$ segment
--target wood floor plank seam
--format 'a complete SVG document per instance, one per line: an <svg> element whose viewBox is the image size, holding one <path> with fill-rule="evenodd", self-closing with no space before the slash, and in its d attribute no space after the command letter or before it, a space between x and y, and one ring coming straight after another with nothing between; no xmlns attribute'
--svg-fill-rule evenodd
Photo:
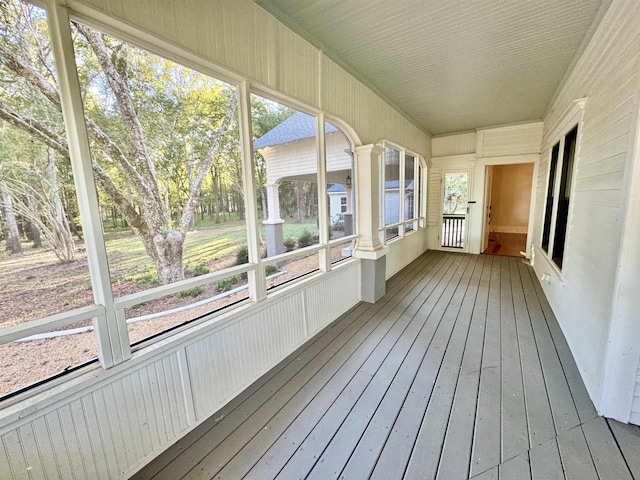
<svg viewBox="0 0 640 480"><path fill-rule="evenodd" d="M393 472L387 471L383 474L380 473L381 465L388 466L391 462L394 466L398 463L407 464L411 449L403 447L400 452L408 452L405 459L399 460L397 450L389 461L384 459L385 452L390 452L389 443L397 444L396 431L402 431L402 427L398 428L398 424L405 421L408 405L412 398L413 393L420 390L421 385L415 386L418 382L418 375L424 375L427 357L431 358L434 353L434 349L428 348L423 356L418 369L418 373L414 379L410 390L402 403L398 417L396 418L391 431L385 442L382 453L378 458L372 473L373 477L388 478L393 474L397 474L395 467ZM434 367L434 371L424 383L424 386L429 386L424 390L423 395L427 403L423 406L418 413L423 414L427 407L429 399L432 394L434 388L437 375L441 367L445 352L443 347L441 349L442 353L432 360L437 364ZM418 426L416 426L416 432L411 434L411 438L415 438ZM448 342L450 337L450 332L446 336L446 342ZM414 421L413 425L417 425Z"/></svg>
<svg viewBox="0 0 640 480"><path fill-rule="evenodd" d="M480 382L480 367L470 372L464 369L467 363L476 361L474 354L478 359L478 366L484 349L489 290L489 278L486 273L491 271L493 261L491 257L483 256L482 273L474 306L469 331L469 335L475 334L474 330L481 330L481 335L474 335L477 352L466 346L462 360L461 370L456 387L452 404L452 411L457 411L456 405L462 402L471 402L473 406L472 415L467 416L466 423L464 416L456 416L450 415L438 466L437 477L443 480L450 478L467 478L470 472L472 457L473 435ZM466 443L465 452L460 451L460 439L452 437L459 433L461 428L467 428L461 432L467 434L468 438ZM463 391L464 387L472 389L468 392ZM451 442L453 447L446 448ZM456 425L461 422L461 426ZM470 373L474 374L469 377Z"/></svg>
<svg viewBox="0 0 640 480"><path fill-rule="evenodd" d="M356 348L356 350L352 351L348 356L343 363L342 362L323 384L325 387L335 376L342 368L346 362L348 362L358 351L363 350L365 354L365 356L362 362L366 362L366 361L373 353L377 345L382 342L395 323L399 317L398 314L396 320L394 320L392 324L387 327L384 333L376 343L376 344L370 347L364 347L364 343L360 342ZM380 320L378 324L379 326L390 314L394 313L394 309L390 309L386 312L384 307L383 309L379 311L380 315ZM261 430L252 437L252 438L248 440L249 443L245 443L243 447L239 448L234 457L235 458L243 449L247 448L250 442L252 442L256 437L262 433ZM441 255L439 264L442 263L441 267L447 266L448 261L447 257ZM286 405L291 404L291 399L277 411L273 415L278 415ZM234 459L229 459L221 469L217 471L221 471L220 472L228 467L229 463ZM409 291L402 299L401 305L409 295ZM420 291L423 287L414 287L415 289L419 288ZM418 285L420 285L425 282L418 282ZM216 475L215 472L211 477ZM328 361L330 362L334 360L333 359ZM295 395L297 398L298 394ZM302 407L301 410L304 408L306 407Z"/></svg>
<svg viewBox="0 0 640 480"><path fill-rule="evenodd" d="M393 301L394 297L407 293L402 290L403 283L398 284L398 289L394 295L388 295L386 301L380 302L384 305L389 301ZM371 312L371 315L374 315L377 310L372 305L368 305L364 313ZM323 335L318 341L310 343L309 348L305 352L305 353L310 350L316 345L320 342L322 342L322 338L327 338ZM330 332L331 329L329 330L330 334L336 334L342 333L346 330L350 328L353 323L352 321L346 328L339 331ZM228 421L231 415L231 411L229 415L219 422L221 423L216 423L214 426L219 429L222 425L220 424L224 421ZM286 368L297 360L297 356L290 357L290 361L285 368L281 369L280 372ZM421 266L429 265L432 260L431 257L433 256L425 256L425 258L429 258L429 260L425 262L421 262ZM413 278L409 275L407 275L407 284L411 284L415 279L415 277ZM361 320L366 317L362 315L354 317L353 321ZM250 399L254 395L252 395L243 400L243 402L239 405L242 405L245 401ZM277 394L278 390L275 390L271 395L266 401L274 395ZM325 345L319 354L326 349L330 345ZM172 478L176 478L170 474L166 478L174 479ZM348 317L342 320L343 321L348 320ZM211 432L209 431L204 433L205 435ZM312 361L317 355L309 360ZM297 372L301 371L298 368ZM357 330L353 333L356 334ZM248 417L251 415L247 415L247 419ZM227 436L222 438L226 438Z"/></svg>
<svg viewBox="0 0 640 480"><path fill-rule="evenodd" d="M463 300L457 309L452 332L445 350L445 355L435 383L436 388L448 379L452 384L448 387L454 389L450 393L451 400L447 402L446 411L446 420L440 427L442 431L442 437L439 431L434 433L433 429L424 427L430 408L434 401L433 395L430 400L425 411L418 434L412 450L411 458L405 471L405 478L412 478L416 475L410 472L417 469L415 473L425 477L431 475L435 478L439 469L447 428L450 422L455 396L455 391L459 381L462 370L461 366L469 337L473 312L479 289L480 274L482 267L478 270L478 262L476 262L465 289ZM439 454L433 456L434 460L424 465L424 458L418 448L424 434L430 438L437 439L435 447ZM452 364L459 366L449 379L442 376L448 372L442 370L449 356L454 356ZM459 352L451 349L451 342L459 326L464 339L459 348ZM419 467L413 467L415 458L420 459ZM446 395L447 391L440 390L440 395ZM435 418L442 418L438 414Z"/></svg>
<svg viewBox="0 0 640 480"><path fill-rule="evenodd" d="M447 286L451 281L451 279L455 277L456 273L460 268L460 263L457 263L456 267L455 269L451 271L451 276L447 281ZM433 288L431 292L430 292L428 297L425 297L424 301L421 302L422 306L426 300L427 301L428 298L431 298L431 294L436 291L437 291L437 287L434 291ZM439 300L443 293L441 292L442 293L438 294L438 298L435 299L434 304L435 305ZM316 463L320 460L322 456L322 452L320 452L320 453L317 457ZM309 431L309 435L307 437L312 434L314 430ZM337 433L337 431L340 427L337 428L335 433ZM303 445L302 443L299 448L302 448L302 444ZM378 373L377 372L373 374L375 375ZM328 442L325 447L328 446ZM444 287L442 291L446 290L444 289ZM382 367L382 364L379 366ZM416 297L416 299L418 298L420 297ZM442 281L441 279L440 284ZM395 344L394 347L392 348L395 348ZM367 388L366 385L365 388ZM385 359L387 358L386 356Z"/></svg>
<svg viewBox="0 0 640 480"><path fill-rule="evenodd" d="M387 293L374 305L360 303L299 348L172 447L134 479L216 478L283 479L379 478L384 480L421 478L491 480L529 479L626 480L640 477L640 430L597 416L566 341L533 269L516 258L471 255L445 252L428 252L389 280ZM521 443L506 446L515 438Z"/></svg>
<svg viewBox="0 0 640 480"><path fill-rule="evenodd" d="M292 363L295 362L298 352L304 351L308 350L311 346L323 341L326 334L339 323L343 323L353 315L352 322L357 320L360 317L355 312L364 305L366 311L374 309L374 305L361 303L354 307L344 314L342 319L330 326L325 328L310 342L302 346L290 355L286 360L270 371L253 384L245 391L244 398L234 406L233 401L223 407L229 414L248 400L252 389L257 390L286 368ZM424 254L408 268L400 272L389 280L389 288L388 293L398 293L404 285L410 281L413 273L433 261L434 252L428 252ZM214 420L220 417L220 412L210 418L214 419L213 425L209 422L212 427L218 423ZM381 303L384 305L386 299L381 299ZM201 437L193 439L194 444ZM233 400L237 401L242 395ZM342 331L346 329L349 324L347 324ZM203 428L203 424L198 428Z"/></svg>

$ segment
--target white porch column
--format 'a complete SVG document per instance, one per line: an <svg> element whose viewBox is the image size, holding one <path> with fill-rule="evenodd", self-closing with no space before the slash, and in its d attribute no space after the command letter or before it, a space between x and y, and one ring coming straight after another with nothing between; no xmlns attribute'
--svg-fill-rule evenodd
<svg viewBox="0 0 640 480"><path fill-rule="evenodd" d="M283 228L284 220L280 217L279 206L279 199L278 184L265 184L267 196L267 203L268 219L263 221L265 227L265 231L267 244L267 254L269 257L284 253L283 234Z"/></svg>
<svg viewBox="0 0 640 480"><path fill-rule="evenodd" d="M97 191L95 187L89 142L86 130L80 85L78 79L67 7L60 5L56 2L47 9L47 15L61 94L61 103L65 127L69 145L70 158L80 213L95 304L105 306L106 314L92 320L96 335L97 353L103 368L109 368L132 357L124 312L116 313L102 226Z"/></svg>
<svg viewBox="0 0 640 480"><path fill-rule="evenodd" d="M380 243L378 230L379 226L379 160L383 152L383 148L373 145L366 145L355 148L355 179L356 183L357 231L359 237L357 241L354 256L362 259L362 286L361 297L363 301L373 303L385 294L386 256L388 248Z"/></svg>
<svg viewBox="0 0 640 480"><path fill-rule="evenodd" d="M345 186L346 196L346 210L343 216L344 220L344 235L347 236L354 234L353 215L353 188Z"/></svg>

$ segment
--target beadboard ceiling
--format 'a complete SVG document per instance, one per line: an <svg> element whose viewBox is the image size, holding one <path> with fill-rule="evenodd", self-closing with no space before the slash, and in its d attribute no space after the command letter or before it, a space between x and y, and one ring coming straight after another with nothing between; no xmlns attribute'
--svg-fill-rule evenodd
<svg viewBox="0 0 640 480"><path fill-rule="evenodd" d="M327 54L332 59L375 90L427 132L437 135L541 119L567 72L593 33L611 0L277 0L254 0L261 6Z"/></svg>

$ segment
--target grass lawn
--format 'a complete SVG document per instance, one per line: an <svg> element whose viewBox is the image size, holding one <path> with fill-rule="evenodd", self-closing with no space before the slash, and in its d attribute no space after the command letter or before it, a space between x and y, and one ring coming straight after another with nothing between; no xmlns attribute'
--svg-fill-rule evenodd
<svg viewBox="0 0 640 480"><path fill-rule="evenodd" d="M239 247L247 244L247 234L245 222L236 220L217 224L210 222L202 222L197 225L196 229L187 233L184 250L183 265L187 274L199 265L204 265L214 271L229 267L229 259L234 257ZM105 240L109 259L112 282L124 280L134 280L144 284L156 282L155 269L151 260L146 253L140 240L128 230L105 231ZM284 223L283 228L284 239L291 238L297 239L305 231L317 232L317 224L313 221L305 224L291 223ZM262 225L259 232L264 240L265 234L265 229Z"/></svg>

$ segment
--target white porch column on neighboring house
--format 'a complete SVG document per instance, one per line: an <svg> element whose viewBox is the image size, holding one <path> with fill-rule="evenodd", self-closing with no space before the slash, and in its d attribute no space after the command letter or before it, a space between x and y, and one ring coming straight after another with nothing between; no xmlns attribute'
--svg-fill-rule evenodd
<svg viewBox="0 0 640 480"><path fill-rule="evenodd" d="M343 216L344 220L344 235L348 236L353 234L353 197L353 190L351 187L345 186L346 196L346 210Z"/></svg>
<svg viewBox="0 0 640 480"><path fill-rule="evenodd" d="M276 184L269 184L265 185L267 196L267 202L268 218L264 221L267 245L267 254L269 257L284 253L283 234L283 228L284 220L280 217L279 206L279 194L278 190L279 186L276 182Z"/></svg>
<svg viewBox="0 0 640 480"><path fill-rule="evenodd" d="M379 160L383 152L383 148L373 145L366 145L355 148L355 158L356 204L358 209L356 218L359 237L357 241L354 256L362 259L362 283L361 300L373 303L383 296L385 292L386 254L389 250L379 241L379 200L380 196L379 175Z"/></svg>

